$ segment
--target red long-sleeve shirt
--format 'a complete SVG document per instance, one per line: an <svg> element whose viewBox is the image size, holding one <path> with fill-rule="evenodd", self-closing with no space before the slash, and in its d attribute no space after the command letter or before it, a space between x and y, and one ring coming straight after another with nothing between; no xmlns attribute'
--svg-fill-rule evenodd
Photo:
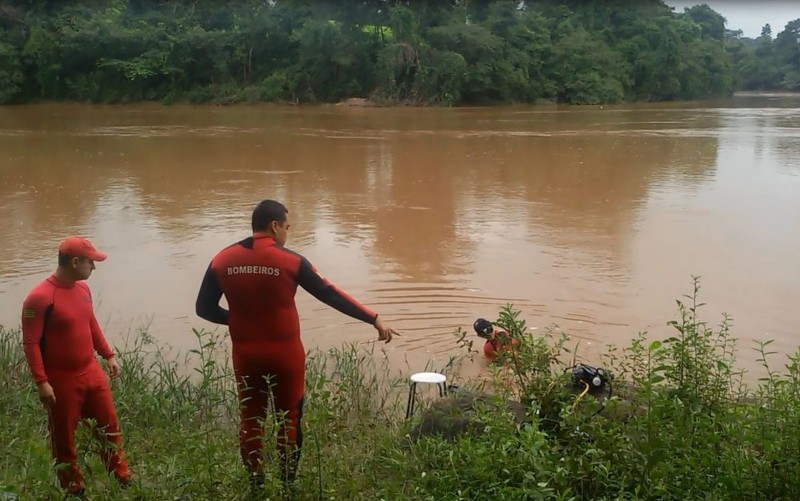
<svg viewBox="0 0 800 501"><path fill-rule="evenodd" d="M37 384L48 380L48 376L53 371L73 373L80 373L96 360L94 355L95 351L107 360L114 355L107 342L95 317L90 289L84 281L66 283L52 275L37 285L30 291L23 304L22 317L23 348L31 374Z"/></svg>

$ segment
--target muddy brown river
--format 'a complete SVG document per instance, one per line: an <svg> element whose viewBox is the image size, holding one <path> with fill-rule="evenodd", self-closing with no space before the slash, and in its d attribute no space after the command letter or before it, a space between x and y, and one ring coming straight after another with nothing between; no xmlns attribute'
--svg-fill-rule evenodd
<svg viewBox="0 0 800 501"><path fill-rule="evenodd" d="M715 102L591 107L509 107L452 109L243 106L99 106L68 104L0 107L0 325L19 326L20 305L29 288L55 270L57 242L72 233L88 236L111 257L90 277L98 316L110 341L120 346L145 328L159 342L182 352L195 346L192 328L214 328L194 315L194 300L205 269L216 251L248 235L251 208L262 198L276 198L288 206L292 220L288 246L307 257L326 277L380 313L404 335L386 347L391 363L399 368L441 367L458 350L453 332L459 326L469 330L476 317L495 318L504 303L519 309L534 335L555 324L580 342L579 355L593 362L609 343L625 345L642 330L655 338L672 334L666 323L676 316L675 300L690 291L691 275L701 276L702 317L715 326L725 311L732 316L743 368L757 369L754 341L772 339L778 367L800 345L800 257L800 96L752 94ZM329 308L299 290L298 301L306 349L373 340L375 331Z"/></svg>

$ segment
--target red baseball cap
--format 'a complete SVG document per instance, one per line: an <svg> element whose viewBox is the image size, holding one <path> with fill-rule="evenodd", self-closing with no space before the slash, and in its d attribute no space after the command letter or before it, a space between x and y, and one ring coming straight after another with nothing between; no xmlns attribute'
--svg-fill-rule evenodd
<svg viewBox="0 0 800 501"><path fill-rule="evenodd" d="M59 253L69 256L87 258L98 262L103 261L107 258L107 254L99 251L94 246L89 240L81 237L73 236L64 240L59 246Z"/></svg>

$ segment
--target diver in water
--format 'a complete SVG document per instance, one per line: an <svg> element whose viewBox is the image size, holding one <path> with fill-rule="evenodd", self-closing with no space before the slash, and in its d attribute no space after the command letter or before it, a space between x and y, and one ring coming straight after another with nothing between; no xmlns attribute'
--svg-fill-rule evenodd
<svg viewBox="0 0 800 501"><path fill-rule="evenodd" d="M483 351L485 357L491 360L496 360L498 356L504 353L510 353L515 347L519 345L519 340L514 338L506 331L498 327L491 322L483 318L479 318L474 322L473 327L478 336L486 340L484 344Z"/></svg>
<svg viewBox="0 0 800 501"><path fill-rule="evenodd" d="M514 337L505 330L497 326L493 323L483 318L479 318L474 322L473 327L478 336L486 340L483 349L484 356L493 362L504 356L514 355L520 344L520 340ZM567 369L572 372L572 386L577 392L590 393L595 396L600 395L610 396L611 391L610 382L611 375L603 369L580 363L578 363Z"/></svg>

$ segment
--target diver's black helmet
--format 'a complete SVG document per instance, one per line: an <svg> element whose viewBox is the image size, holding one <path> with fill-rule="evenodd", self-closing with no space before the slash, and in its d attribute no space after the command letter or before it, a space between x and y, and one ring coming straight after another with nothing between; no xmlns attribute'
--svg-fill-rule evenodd
<svg viewBox="0 0 800 501"><path fill-rule="evenodd" d="M483 318L479 318L474 322L473 327L479 337L486 338L490 338L494 330L494 326L491 322Z"/></svg>

